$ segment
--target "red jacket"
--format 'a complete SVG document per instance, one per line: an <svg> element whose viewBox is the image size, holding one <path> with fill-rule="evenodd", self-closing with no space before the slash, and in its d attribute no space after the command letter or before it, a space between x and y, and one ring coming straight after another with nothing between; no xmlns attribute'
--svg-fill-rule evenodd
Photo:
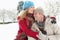
<svg viewBox="0 0 60 40"><path fill-rule="evenodd" d="M36 39L37 40L39 39L35 36L39 33L33 31L29 29L28 29L26 25L27 25L27 22L25 18L24 19L19 21L20 17L16 18L18 19L19 28L18 33L19 34L23 32L25 32L25 34Z"/></svg>

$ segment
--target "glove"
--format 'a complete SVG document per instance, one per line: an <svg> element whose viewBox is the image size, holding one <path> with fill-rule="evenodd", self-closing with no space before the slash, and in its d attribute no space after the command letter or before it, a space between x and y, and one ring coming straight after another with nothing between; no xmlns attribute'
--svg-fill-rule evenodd
<svg viewBox="0 0 60 40"><path fill-rule="evenodd" d="M42 34L42 32L38 32L40 33L37 35L36 35L39 39L44 40L48 40L47 35Z"/></svg>

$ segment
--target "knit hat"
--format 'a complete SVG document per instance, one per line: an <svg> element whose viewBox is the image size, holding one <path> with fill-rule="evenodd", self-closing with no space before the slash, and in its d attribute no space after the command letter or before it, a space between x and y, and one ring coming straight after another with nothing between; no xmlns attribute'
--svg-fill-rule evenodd
<svg viewBox="0 0 60 40"><path fill-rule="evenodd" d="M34 3L30 1L25 1L23 5L23 8L24 10L30 7L34 6Z"/></svg>
<svg viewBox="0 0 60 40"><path fill-rule="evenodd" d="M41 14L45 13L44 12L42 8L39 7L35 9L35 11L40 13Z"/></svg>

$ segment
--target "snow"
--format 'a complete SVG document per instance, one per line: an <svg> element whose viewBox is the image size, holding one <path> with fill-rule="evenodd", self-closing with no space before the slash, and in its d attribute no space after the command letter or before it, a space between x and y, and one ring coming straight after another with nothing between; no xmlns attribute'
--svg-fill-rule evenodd
<svg viewBox="0 0 60 40"><path fill-rule="evenodd" d="M10 24L0 24L0 40L14 40L15 36L16 37L18 29L18 23L14 23Z"/></svg>
<svg viewBox="0 0 60 40"><path fill-rule="evenodd" d="M19 28L18 23L12 23L10 24L0 24L0 40L14 40L16 36L18 31L18 26ZM59 36L58 39L59 40L60 40ZM31 37L30 39L32 40Z"/></svg>

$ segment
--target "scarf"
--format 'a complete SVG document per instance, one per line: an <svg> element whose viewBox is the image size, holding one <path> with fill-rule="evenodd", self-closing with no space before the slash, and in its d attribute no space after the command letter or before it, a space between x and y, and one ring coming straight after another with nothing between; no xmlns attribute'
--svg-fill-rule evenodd
<svg viewBox="0 0 60 40"><path fill-rule="evenodd" d="M45 22L37 22L36 20L36 24L37 24L39 28L44 28Z"/></svg>
<svg viewBox="0 0 60 40"><path fill-rule="evenodd" d="M29 24L27 25L30 30L31 28L31 27L34 22L34 18L33 14L29 13L26 14L26 19L30 22L26 24Z"/></svg>
<svg viewBox="0 0 60 40"><path fill-rule="evenodd" d="M41 32L45 35L48 33L44 30L45 25L45 21L43 22L37 22L36 20L36 23Z"/></svg>

